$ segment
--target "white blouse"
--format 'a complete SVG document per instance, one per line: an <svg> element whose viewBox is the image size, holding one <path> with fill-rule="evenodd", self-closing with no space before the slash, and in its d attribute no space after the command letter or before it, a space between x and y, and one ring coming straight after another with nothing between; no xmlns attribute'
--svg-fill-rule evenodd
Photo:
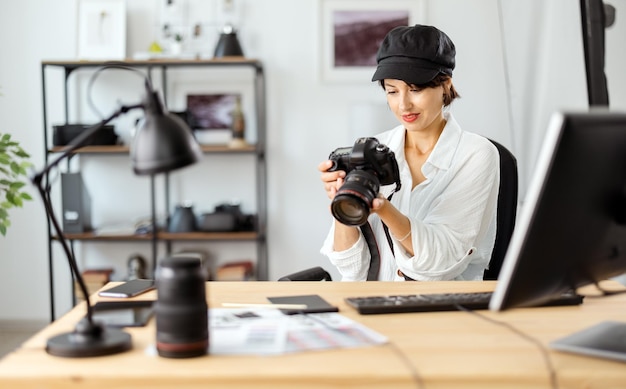
<svg viewBox="0 0 626 389"><path fill-rule="evenodd" d="M412 190L412 177L404 153L405 128L399 126L376 136L380 143L386 144L394 153L399 166L402 187L391 199L392 204L410 219L414 253L412 257L393 237L395 257L388 244L382 223L377 214L371 214L369 218L379 250L381 262L379 276L380 281L405 280L398 275L398 270L415 280L481 280L483 273L489 262L495 241L497 202L500 175L498 150L487 138L462 130L451 113L445 113L447 122L436 145L421 170L426 179ZM339 270L343 281L355 281L366 280L370 259L368 246L362 234L356 243L349 249L337 252L333 250L334 222L320 252ZM387 197L393 192L395 184L382 187L380 191Z"/></svg>

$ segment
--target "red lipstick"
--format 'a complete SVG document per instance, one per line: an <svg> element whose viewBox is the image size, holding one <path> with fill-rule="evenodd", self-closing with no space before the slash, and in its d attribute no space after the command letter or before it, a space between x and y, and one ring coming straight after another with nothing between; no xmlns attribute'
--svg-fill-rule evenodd
<svg viewBox="0 0 626 389"><path fill-rule="evenodd" d="M416 121L419 115L420 114L405 114L407 115L402 115L403 122L404 121L410 123Z"/></svg>

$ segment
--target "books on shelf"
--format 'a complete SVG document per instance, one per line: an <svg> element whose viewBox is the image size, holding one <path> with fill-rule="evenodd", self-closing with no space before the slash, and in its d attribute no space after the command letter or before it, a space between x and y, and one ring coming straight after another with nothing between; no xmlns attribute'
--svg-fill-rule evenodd
<svg viewBox="0 0 626 389"><path fill-rule="evenodd" d="M110 281L110 277L114 270L113 268L103 268L101 269L88 269L82 272L81 274L88 292L90 296L95 293ZM80 302L84 300L82 291L80 289L78 282L75 282L74 288L75 292L76 302Z"/></svg>
<svg viewBox="0 0 626 389"><path fill-rule="evenodd" d="M105 282L105 283L110 281L110 277L114 270L113 268L103 268L101 269L87 269L81 273L83 278L87 282Z"/></svg>
<svg viewBox="0 0 626 389"><path fill-rule="evenodd" d="M252 261L246 260L241 261L235 261L224 264L218 267L216 274L216 281L245 281L253 279L253 265Z"/></svg>
<svg viewBox="0 0 626 389"><path fill-rule="evenodd" d="M227 145L231 142L232 138L232 129L206 129L200 130L196 129L194 133L199 144L204 145Z"/></svg>

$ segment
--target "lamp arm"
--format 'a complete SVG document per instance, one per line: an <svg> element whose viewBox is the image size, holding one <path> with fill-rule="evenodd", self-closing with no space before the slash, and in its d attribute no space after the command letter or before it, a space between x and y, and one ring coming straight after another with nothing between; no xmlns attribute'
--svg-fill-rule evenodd
<svg viewBox="0 0 626 389"><path fill-rule="evenodd" d="M63 160L68 157L79 148L85 145L87 141L107 124L119 116L133 109L140 108L144 108L143 104L139 104L128 106L122 106L109 117L87 129L81 134L69 143L69 145L64 149L63 153L46 166L39 172L32 176L31 181L40 193L46 213L53 226L67 258L74 278L79 285L87 306L87 320L94 329L92 315L93 310L89 300L89 295L84 280L81 275L75 258L68 244L67 240L57 219L55 216L48 192L43 185L43 178L55 167Z"/></svg>
<svg viewBox="0 0 626 389"><path fill-rule="evenodd" d="M92 126L83 131L80 135L75 138L64 148L62 153L54 160L43 168L40 172L35 174L31 180L34 182L41 182L46 174L55 167L63 160L68 157L79 148L84 146L86 142L106 125L117 117L134 109L139 108L144 108L144 104L134 104L136 105L124 106L121 107L107 118Z"/></svg>
<svg viewBox="0 0 626 389"><path fill-rule="evenodd" d="M52 208L51 202L47 193L41 184L36 185L43 201L46 214L51 222L58 237L60 243L68 260L72 273L76 282L78 282L80 288L87 305L87 318L90 323L92 323L92 310L86 285L80 273L74 256L68 245L67 239L64 235Z"/></svg>

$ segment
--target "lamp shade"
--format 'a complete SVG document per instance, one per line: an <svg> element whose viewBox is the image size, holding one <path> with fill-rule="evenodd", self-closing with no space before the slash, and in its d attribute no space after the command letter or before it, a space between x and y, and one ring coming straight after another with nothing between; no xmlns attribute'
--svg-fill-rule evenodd
<svg viewBox="0 0 626 389"><path fill-rule="evenodd" d="M221 33L217 44L214 53L215 58L229 57L234 56L239 57L239 56L243 57L244 55L235 30L231 25L226 25Z"/></svg>
<svg viewBox="0 0 626 389"><path fill-rule="evenodd" d="M160 101L158 95L154 92L149 92L145 107L145 117L142 125L135 135L131 149L131 158L135 174L146 175L167 172L190 165L200 160L203 155L199 145L193 135L191 130L183 120L177 116L166 111Z"/></svg>

